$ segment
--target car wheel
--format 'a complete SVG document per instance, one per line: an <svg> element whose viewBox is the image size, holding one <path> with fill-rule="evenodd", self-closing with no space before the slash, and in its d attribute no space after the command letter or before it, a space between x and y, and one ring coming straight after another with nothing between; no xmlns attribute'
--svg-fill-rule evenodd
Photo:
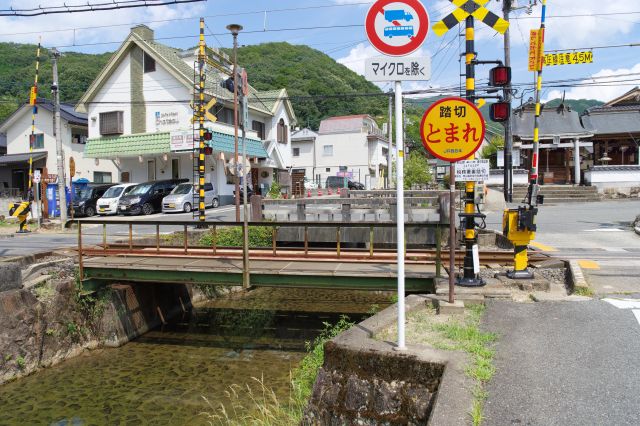
<svg viewBox="0 0 640 426"><path fill-rule="evenodd" d="M95 210L94 208L89 206L85 210L85 214L87 217L91 217L95 215Z"/></svg>
<svg viewBox="0 0 640 426"><path fill-rule="evenodd" d="M185 203L183 207L183 211L186 213L187 213L191 212L192 208L191 204L189 203Z"/></svg>
<svg viewBox="0 0 640 426"><path fill-rule="evenodd" d="M142 208L142 213L145 215L149 215L153 213L154 211L152 205L148 203L145 203Z"/></svg>
<svg viewBox="0 0 640 426"><path fill-rule="evenodd" d="M219 200L216 198L215 197L212 201L211 205L212 209L213 207L214 209L219 207Z"/></svg>

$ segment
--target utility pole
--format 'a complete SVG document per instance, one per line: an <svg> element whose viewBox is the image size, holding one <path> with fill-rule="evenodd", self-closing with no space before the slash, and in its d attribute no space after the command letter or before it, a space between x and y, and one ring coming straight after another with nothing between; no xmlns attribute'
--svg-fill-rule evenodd
<svg viewBox="0 0 640 426"><path fill-rule="evenodd" d="M239 161L238 148L238 92L237 90L238 86L236 81L234 81L234 157L236 168L238 168ZM232 33L233 39L233 73L234 79L237 75L237 36L242 27L236 24L232 24L225 27ZM235 193L236 195L235 200L236 222L240 222L240 209L239 174L236 172L235 187ZM246 198L246 193L242 195Z"/></svg>
<svg viewBox="0 0 640 426"><path fill-rule="evenodd" d="M504 122L504 173L503 188L504 198L506 202L512 202L513 194L513 158L512 154L513 148L513 140L511 120L512 85L510 79L508 83L504 88L503 95L504 99L509 105L509 119ZM510 31L508 27L504 34L504 63L506 67L510 67ZM509 22L509 16L512 6L512 0L503 0L503 17L505 21Z"/></svg>
<svg viewBox="0 0 640 426"><path fill-rule="evenodd" d="M61 120L60 113L60 98L58 78L58 74L57 61L60 56L60 52L54 47L52 50L52 67L53 75L52 90L54 97L54 124L53 129L56 141L56 148L57 170L58 196L60 207L60 216L62 227L67 222L67 209L65 185L64 162L64 153L62 147Z"/></svg>
<svg viewBox="0 0 640 426"><path fill-rule="evenodd" d="M387 189L391 189L393 187L392 180L392 157L393 139L392 135L393 105L393 98L391 95L391 90L390 93L388 105L388 142L387 165Z"/></svg>
<svg viewBox="0 0 640 426"><path fill-rule="evenodd" d="M397 216L397 276L398 300L397 304L398 312L398 340L396 349L401 350L405 350L405 305L404 301L405 297L405 245L404 200L404 173L403 169L404 151L403 126L402 93L402 86L401 81L395 81L395 88L396 151L396 194Z"/></svg>

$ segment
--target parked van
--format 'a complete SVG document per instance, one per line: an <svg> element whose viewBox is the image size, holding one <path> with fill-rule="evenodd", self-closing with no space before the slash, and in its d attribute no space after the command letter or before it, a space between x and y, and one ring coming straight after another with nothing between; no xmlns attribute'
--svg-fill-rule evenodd
<svg viewBox="0 0 640 426"><path fill-rule="evenodd" d="M162 212L183 212L187 213L198 207L197 196L197 185L190 183L181 183L174 188L170 194L163 199L162 204ZM204 183L205 199L205 207L210 206L216 209L219 205L219 199L211 183ZM194 192L196 195L196 199L194 202Z"/></svg>
<svg viewBox="0 0 640 426"><path fill-rule="evenodd" d="M100 215L106 215L117 214L118 204L121 197L128 194L137 184L135 183L126 183L115 185L109 188L97 202L97 213Z"/></svg>
<svg viewBox="0 0 640 426"><path fill-rule="evenodd" d="M98 199L103 196L108 189L114 185L112 184L89 184L81 188L76 189L73 199L73 205L74 215L79 216L85 216L90 217L96 215L96 204Z"/></svg>
<svg viewBox="0 0 640 426"><path fill-rule="evenodd" d="M137 215L141 214L148 215L161 210L162 199L172 191L178 184L186 182L188 179L172 179L168 180L152 181L138 184L128 194L121 197L118 203L118 214L124 214Z"/></svg>

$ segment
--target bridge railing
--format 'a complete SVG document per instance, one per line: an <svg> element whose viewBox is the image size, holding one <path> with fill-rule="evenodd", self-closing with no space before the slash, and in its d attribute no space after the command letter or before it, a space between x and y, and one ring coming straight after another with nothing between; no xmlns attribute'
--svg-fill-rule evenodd
<svg viewBox="0 0 640 426"><path fill-rule="evenodd" d="M389 248L389 241L396 241L394 232L397 225L393 223L367 222L276 222L254 221L248 222L248 238L244 238L244 229L241 222L207 221L203 222L189 221L128 221L108 219L86 219L76 221L77 228L80 277L83 278L83 256L142 255L150 256L239 257L246 251L249 259L287 258L317 260L361 261L366 260L395 261L396 247ZM441 243L449 225L445 223L427 223L405 223L405 239L411 248L405 247L405 258L409 261L414 261L418 258L435 262L437 277L441 271ZM293 241L297 246L278 244L278 231L283 230L296 228L300 239ZM310 235L312 231L320 231L325 238L322 244L311 247ZM355 237L365 248L344 247L346 236L352 237L348 242L353 243ZM436 252L432 255L425 252L428 245L427 237L432 234Z"/></svg>

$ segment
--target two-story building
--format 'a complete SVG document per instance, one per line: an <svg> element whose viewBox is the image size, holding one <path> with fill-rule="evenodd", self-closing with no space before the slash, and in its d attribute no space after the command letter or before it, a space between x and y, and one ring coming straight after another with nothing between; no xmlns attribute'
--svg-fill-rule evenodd
<svg viewBox="0 0 640 426"><path fill-rule="evenodd" d="M28 103L21 106L0 125L0 133L5 135L7 143L7 155L0 157L0 189L12 188L12 193L22 193L28 186L29 157L33 159L33 169L46 174L55 175L57 171L56 138L54 130L54 107L52 101L40 97L37 101L37 113L35 117L35 136L33 142L33 151L30 155L30 139L32 132L32 107ZM100 161L84 158L83 154L88 135L86 114L75 112L73 105L63 103L60 107L61 127L61 138L65 169L68 173L70 158L74 159L76 172L74 179L84 178L90 181L108 183L118 181L118 169L114 162L109 160Z"/></svg>
<svg viewBox="0 0 640 426"><path fill-rule="evenodd" d="M180 50L155 42L153 30L143 25L135 27L90 86L75 108L87 114L89 136L84 155L99 162L106 160L114 161L120 172L118 180L124 182L139 182L169 178L194 179L194 149L197 145L196 136L192 122L197 49ZM247 161L251 164L250 184L258 192L267 190L273 180L284 172L289 173L292 165L290 129L297 121L285 89L259 93L250 86L249 103L249 120L252 128L247 132L246 143ZM216 103L210 110L217 118L216 122L206 121L204 126L212 131L213 139L208 143L214 152L206 158L206 181L212 183L220 196L221 204L232 203L235 178L230 172L230 161L234 156L233 95L219 85L228 77L232 68L226 55L214 49L208 49L208 57L220 65L216 68L208 66L206 72L205 101L216 98ZM242 138L239 139L239 153L242 154ZM249 82L252 73L248 68Z"/></svg>
<svg viewBox="0 0 640 426"><path fill-rule="evenodd" d="M364 114L356 115L332 117L321 121L318 134L306 128L293 133L293 160L294 168L304 169L306 178L324 187L327 177L332 176L347 177L364 184L366 188L380 188L384 186L389 145L387 137L371 116Z"/></svg>

